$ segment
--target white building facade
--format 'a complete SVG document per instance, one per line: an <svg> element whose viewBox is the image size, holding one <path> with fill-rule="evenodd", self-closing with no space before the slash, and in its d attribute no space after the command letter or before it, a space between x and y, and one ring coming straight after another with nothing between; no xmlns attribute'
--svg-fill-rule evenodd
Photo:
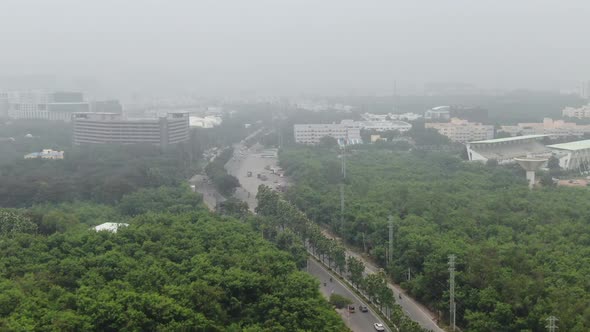
<svg viewBox="0 0 590 332"><path fill-rule="evenodd" d="M558 158L560 167L565 170L578 170L585 173L590 171L590 140L582 140L573 142L550 145L546 146L552 151L554 156Z"/></svg>
<svg viewBox="0 0 590 332"><path fill-rule="evenodd" d="M590 118L590 104L583 106L579 108L569 107L564 108L562 111L562 116L565 117L576 118L581 119L586 118Z"/></svg>
<svg viewBox="0 0 590 332"><path fill-rule="evenodd" d="M350 144L358 144L362 143L360 132L360 126L353 124L340 123L342 124L294 124L294 134L295 142L299 144L314 145L318 144L322 138L327 136L335 138L341 145Z"/></svg>

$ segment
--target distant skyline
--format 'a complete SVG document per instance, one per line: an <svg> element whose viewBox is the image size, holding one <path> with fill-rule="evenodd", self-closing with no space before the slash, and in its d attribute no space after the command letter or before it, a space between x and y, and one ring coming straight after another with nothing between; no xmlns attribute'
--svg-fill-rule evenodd
<svg viewBox="0 0 590 332"><path fill-rule="evenodd" d="M129 95L170 91L199 93L204 96L252 93L262 95L326 94L331 95L392 93L395 80L399 93L419 93L427 82L452 82L469 83L484 89L511 89L520 88L550 90L574 89L583 81L590 80L590 45L585 37L590 29L590 0L522 0L518 1L422 0L412 1L380 0L295 0L203 1L110 0L92 1L60 0L3 0L0 15L0 70L1 76L48 75L110 93Z"/></svg>

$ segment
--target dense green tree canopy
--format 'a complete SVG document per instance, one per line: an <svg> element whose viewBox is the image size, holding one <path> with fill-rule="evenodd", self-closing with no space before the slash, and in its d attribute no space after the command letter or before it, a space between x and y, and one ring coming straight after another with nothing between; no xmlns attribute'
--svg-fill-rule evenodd
<svg viewBox="0 0 590 332"><path fill-rule="evenodd" d="M337 160L337 154L324 149L299 147L283 150L280 156L281 165L296 182L287 193L288 199L315 221L336 230L348 242L366 250L383 265L387 243L387 217L392 214L394 223L394 261L387 272L413 295L436 310L448 313L448 254L457 254L457 322L468 331L538 331L544 328L546 317L553 315L560 318L559 329L580 332L590 330L590 290L587 277L590 273L590 192L584 189L552 188L529 191L521 170L466 163L457 158L442 154L421 152L397 153L381 150L356 150L347 159L347 176L344 183L345 203L344 225L340 228L340 203L339 186L329 175L332 161ZM406 280L408 268L412 274L411 281Z"/></svg>

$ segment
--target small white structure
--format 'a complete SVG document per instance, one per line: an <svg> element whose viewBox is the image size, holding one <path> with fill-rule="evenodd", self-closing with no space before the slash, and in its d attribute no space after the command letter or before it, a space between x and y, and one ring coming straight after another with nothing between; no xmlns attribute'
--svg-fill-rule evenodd
<svg viewBox="0 0 590 332"><path fill-rule="evenodd" d="M127 227L130 225L126 223L117 223L107 222L94 227L94 230L98 232L99 231L108 231L112 233L116 233L120 227Z"/></svg>

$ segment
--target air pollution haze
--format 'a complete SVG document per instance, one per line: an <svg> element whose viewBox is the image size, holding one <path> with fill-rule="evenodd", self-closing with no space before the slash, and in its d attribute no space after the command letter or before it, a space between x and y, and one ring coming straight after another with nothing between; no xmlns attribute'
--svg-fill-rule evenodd
<svg viewBox="0 0 590 332"><path fill-rule="evenodd" d="M489 89L556 89L573 88L581 81L590 79L590 48L586 36L589 30L590 0L551 1L547 0L495 1L451 0L440 1L310 0L189 1L121 0L86 1L72 0L3 0L0 15L0 39L3 45L0 55L0 72L4 75L46 75L97 79L101 88L120 93L133 93L139 91L179 90L196 91L203 95L228 95L246 92L270 95L307 93L322 94L361 94L390 93L396 81L400 93L419 93L426 82L463 82Z"/></svg>

